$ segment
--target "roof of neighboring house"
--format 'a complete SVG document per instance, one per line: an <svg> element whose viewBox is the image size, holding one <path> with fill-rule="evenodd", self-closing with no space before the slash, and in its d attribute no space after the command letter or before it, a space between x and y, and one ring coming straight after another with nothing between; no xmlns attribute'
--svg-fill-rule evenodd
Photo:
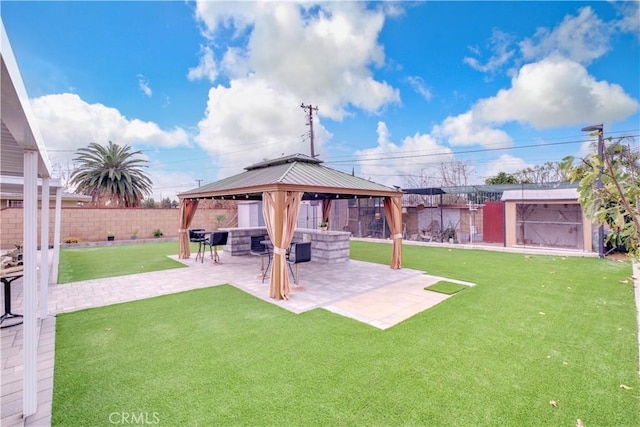
<svg viewBox="0 0 640 427"><path fill-rule="evenodd" d="M263 191L304 191L304 200L362 196L391 197L403 194L400 190L386 186L367 180L321 165L322 161L302 154L296 154L254 164L245 168L245 172L178 194L178 198L220 198L229 197L252 200L261 199Z"/></svg>
<svg viewBox="0 0 640 427"><path fill-rule="evenodd" d="M576 188L578 183L562 182L549 182L545 183L531 183L509 184L484 184L456 186L448 186L424 188L404 188L403 191L408 194L430 195L449 194L489 193L499 193L510 190L537 190L567 188Z"/></svg>
<svg viewBox="0 0 640 427"><path fill-rule="evenodd" d="M563 188L561 189L548 189L526 190L508 190L503 192L502 201L568 201L577 202L578 198L578 193L576 188Z"/></svg>
<svg viewBox="0 0 640 427"><path fill-rule="evenodd" d="M92 199L91 196L72 193L66 192L61 193L62 200L66 201L91 202ZM0 192L0 199L11 200L23 200L24 196L23 193L5 192ZM50 194L50 199L55 198L55 193ZM39 194L38 199L41 198Z"/></svg>

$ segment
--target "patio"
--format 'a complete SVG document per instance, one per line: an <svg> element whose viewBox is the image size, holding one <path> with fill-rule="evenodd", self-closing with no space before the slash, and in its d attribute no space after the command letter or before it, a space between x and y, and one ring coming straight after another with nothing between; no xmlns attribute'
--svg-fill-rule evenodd
<svg viewBox="0 0 640 427"><path fill-rule="evenodd" d="M339 268L327 268L327 264L311 262L299 266L299 289L292 284L290 300L277 300L269 297L269 284L267 279L263 284L259 270L260 262L256 256L230 256L224 253L220 264L215 265L206 257L204 263L195 262L195 254L189 259L175 259L189 267L184 268L49 286L49 317L38 323L38 411L23 424L22 415L22 372L23 348L22 325L1 329L2 345L2 418L0 422L3 426L33 426L50 425L52 400L55 339L55 314L120 303L224 284L230 284L256 297L295 313L321 308L363 322L380 329L386 329L446 299L448 295L424 291L424 287L443 279L410 269L394 270L385 265L352 260L340 264ZM12 310L21 314L23 299L22 278L12 286Z"/></svg>

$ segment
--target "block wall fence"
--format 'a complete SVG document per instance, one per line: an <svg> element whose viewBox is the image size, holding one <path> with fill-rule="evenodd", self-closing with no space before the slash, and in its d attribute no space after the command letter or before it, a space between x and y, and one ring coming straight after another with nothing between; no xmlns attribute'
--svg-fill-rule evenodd
<svg viewBox="0 0 640 427"><path fill-rule="evenodd" d="M177 237L179 226L179 209L149 208L129 208L125 209L109 208L64 207L61 213L61 242L70 237L78 238L82 242L92 242L107 241L107 232L113 232L116 241L121 240L131 240L132 230L138 230L137 239L146 239L153 238L153 230L160 229L165 237ZM0 249L13 249L15 244L22 241L23 225L23 208L5 208L0 211ZM237 209L203 208L198 207L192 223L192 228L201 228L212 230L221 227L232 227L237 226ZM49 243L53 244L55 208L51 208L49 215ZM225 220L219 224L217 218L221 215L225 215ZM40 224L41 209L38 209L38 224ZM38 229L38 245L40 245L40 229Z"/></svg>

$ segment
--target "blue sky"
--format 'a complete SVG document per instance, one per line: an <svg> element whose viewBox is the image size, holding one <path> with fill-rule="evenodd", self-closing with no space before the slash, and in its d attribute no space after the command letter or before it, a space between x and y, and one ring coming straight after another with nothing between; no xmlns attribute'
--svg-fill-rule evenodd
<svg viewBox="0 0 640 427"><path fill-rule="evenodd" d="M604 123L606 136L640 135L640 19L637 2L374 2L180 2L176 1L110 2L1 2L1 15L52 162L63 175L73 167L74 151L92 142L128 144L144 152L154 184L154 198L175 198L175 194L238 172L252 163L293 153L311 153L303 103L319 107L314 119L315 150L325 164L390 186L441 185L441 167L465 163L468 183L481 183L488 176L562 159L565 155L585 155L591 138L579 130L586 125Z"/></svg>

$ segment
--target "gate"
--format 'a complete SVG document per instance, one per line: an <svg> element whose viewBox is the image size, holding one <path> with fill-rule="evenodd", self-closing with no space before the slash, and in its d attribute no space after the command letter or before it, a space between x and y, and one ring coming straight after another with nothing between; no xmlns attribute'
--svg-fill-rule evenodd
<svg viewBox="0 0 640 427"><path fill-rule="evenodd" d="M504 226L504 202L485 202L483 212L483 236L484 242L493 243L505 243Z"/></svg>

